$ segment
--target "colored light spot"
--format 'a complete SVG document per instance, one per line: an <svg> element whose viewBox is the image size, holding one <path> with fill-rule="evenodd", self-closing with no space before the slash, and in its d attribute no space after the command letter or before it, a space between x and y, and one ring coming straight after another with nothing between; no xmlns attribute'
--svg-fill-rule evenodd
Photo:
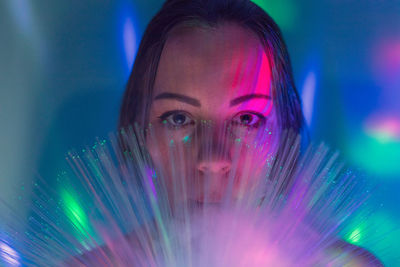
<svg viewBox="0 0 400 267"><path fill-rule="evenodd" d="M378 118L373 118L367 121L365 128L366 133L370 136L376 139L382 143L384 143L400 141L400 119L388 117L384 118Z"/></svg>
<svg viewBox="0 0 400 267"><path fill-rule="evenodd" d="M7 244L3 242L0 241L0 257L7 265L14 266L20 266L19 260L19 256L17 252Z"/></svg>
<svg viewBox="0 0 400 267"><path fill-rule="evenodd" d="M308 126L311 126L313 114L314 106L314 102L316 86L316 77L315 73L311 71L312 72L309 72L305 80L302 91L302 98L303 110L304 116Z"/></svg>
<svg viewBox="0 0 400 267"><path fill-rule="evenodd" d="M352 140L349 151L349 155L353 163L361 167L370 173L382 177L393 177L400 174L400 164L398 164L398 160L400 157L400 122L398 119L390 118L382 118L377 117L368 120L364 127L365 132Z"/></svg>
<svg viewBox="0 0 400 267"><path fill-rule="evenodd" d="M386 84L388 83L393 85L397 84L400 80L400 39L396 38L391 39L378 39L378 43L376 46L374 53L372 53L372 67L374 71L378 78Z"/></svg>
<svg viewBox="0 0 400 267"><path fill-rule="evenodd" d="M269 14L281 28L285 30L290 29L294 26L297 16L297 8L294 1L290 0L251 0L259 6Z"/></svg>
<svg viewBox="0 0 400 267"><path fill-rule="evenodd" d="M347 239L348 242L354 244L359 243L359 242L361 238L361 230L358 228L357 228L353 231L352 231Z"/></svg>
<svg viewBox="0 0 400 267"><path fill-rule="evenodd" d="M400 247L400 245L398 241L400 237L399 220L398 218L393 217L387 213L380 212L376 212L366 217L358 216L351 219L348 223L344 234L342 235L343 239L350 243L363 247L383 261L384 266L398 266L399 261L398 254ZM365 207L368 211L368 207Z"/></svg>
<svg viewBox="0 0 400 267"><path fill-rule="evenodd" d="M189 141L190 141L190 137L189 136L185 136L182 140L185 144L186 143Z"/></svg>
<svg viewBox="0 0 400 267"><path fill-rule="evenodd" d="M131 17L127 17L124 23L123 28L123 41L125 54L126 58L127 66L129 70L130 71L133 65L134 60L137 48L136 39L136 35L134 26Z"/></svg>
<svg viewBox="0 0 400 267"><path fill-rule="evenodd" d="M383 176L391 176L395 175L400 174L400 165L398 164L398 160L400 157L400 142L389 141L386 136L382 136L378 138L365 136L362 136L357 139L359 140L354 140L352 146L351 150L350 155L354 163L373 174ZM385 140L384 144L381 140Z"/></svg>
<svg viewBox="0 0 400 267"><path fill-rule="evenodd" d="M91 231L88 218L84 210L81 206L77 198L75 198L68 190L63 190L61 194L62 199L64 203L64 211L66 215L74 227L78 231L78 235L82 242L86 238L88 238Z"/></svg>

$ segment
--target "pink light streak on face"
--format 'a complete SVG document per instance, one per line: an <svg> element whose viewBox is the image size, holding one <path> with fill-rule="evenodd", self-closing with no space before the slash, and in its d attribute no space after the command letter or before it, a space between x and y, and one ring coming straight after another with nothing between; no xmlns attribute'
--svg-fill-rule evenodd
<svg viewBox="0 0 400 267"><path fill-rule="evenodd" d="M271 77L272 77L270 64L269 63L269 59L266 54L267 53L262 53L261 56L261 65L258 71L258 77L257 82L255 88L255 92L265 92L271 97L271 101L267 102L270 104L266 105L265 106L265 101L263 104L259 103L255 103L255 105L264 105L262 106L256 107L263 111L263 114L269 114L273 106L271 84Z"/></svg>
<svg viewBox="0 0 400 267"><path fill-rule="evenodd" d="M245 102L238 106L238 110L242 110L247 108L260 111L266 117L271 111L273 106L271 66L269 58L263 48L253 55L249 56L254 57L254 60L249 60L248 54L244 55L241 54L237 56L236 62L237 70L231 87L232 93L230 94L239 96L249 94L254 94L267 95L271 97L270 101L266 104L265 99L254 99L249 102ZM254 82L249 84L249 80Z"/></svg>

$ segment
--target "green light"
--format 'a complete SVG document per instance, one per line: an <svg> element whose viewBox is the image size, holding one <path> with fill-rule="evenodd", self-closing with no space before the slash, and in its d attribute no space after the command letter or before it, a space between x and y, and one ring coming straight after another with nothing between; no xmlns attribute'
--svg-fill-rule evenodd
<svg viewBox="0 0 400 267"><path fill-rule="evenodd" d="M361 236L361 232L360 228L357 228L353 231L352 231L347 239L347 240L349 243L356 244L360 242Z"/></svg>
<svg viewBox="0 0 400 267"><path fill-rule="evenodd" d="M385 266L399 266L398 252L400 248L400 244L398 241L400 238L399 219L391 216L389 213L376 212L367 216L356 216L347 223L343 233L341 235L344 240L355 245L365 248L379 258L383 262ZM367 208L366 212L368 212L368 208Z"/></svg>
<svg viewBox="0 0 400 267"><path fill-rule="evenodd" d="M77 199L70 193L66 190L63 190L61 194L62 199L64 203L64 211L66 215L80 235L82 235L87 238L89 235L90 229L88 221L89 221L84 211L80 205Z"/></svg>
<svg viewBox="0 0 400 267"><path fill-rule="evenodd" d="M297 15L297 9L294 1L290 0L251 0L259 6L269 14L282 29L287 30L292 28L295 24L296 19Z"/></svg>
<svg viewBox="0 0 400 267"><path fill-rule="evenodd" d="M400 157L400 141L383 135L375 136L369 136L363 135L352 142L348 152L351 159L356 165L358 165L370 173L376 175L390 177L400 175L400 164L398 164L398 160Z"/></svg>
<svg viewBox="0 0 400 267"><path fill-rule="evenodd" d="M187 143L190 139L189 135L186 136L182 139L184 143Z"/></svg>
<svg viewBox="0 0 400 267"><path fill-rule="evenodd" d="M370 136L374 138L382 144L384 144L392 142L396 142L395 138L394 140L393 137L388 133L383 132L379 133L377 133L373 136Z"/></svg>

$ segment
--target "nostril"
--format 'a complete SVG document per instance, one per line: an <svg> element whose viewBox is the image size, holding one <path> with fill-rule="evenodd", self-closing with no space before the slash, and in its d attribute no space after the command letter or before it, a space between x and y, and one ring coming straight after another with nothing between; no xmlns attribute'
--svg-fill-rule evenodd
<svg viewBox="0 0 400 267"><path fill-rule="evenodd" d="M230 166L226 166L222 168L221 171L225 173L228 172L229 172L230 168Z"/></svg>
<svg viewBox="0 0 400 267"><path fill-rule="evenodd" d="M215 173L222 174L226 173L230 171L231 164L229 161L221 160L217 160L213 161L203 161L198 164L198 170L204 173Z"/></svg>

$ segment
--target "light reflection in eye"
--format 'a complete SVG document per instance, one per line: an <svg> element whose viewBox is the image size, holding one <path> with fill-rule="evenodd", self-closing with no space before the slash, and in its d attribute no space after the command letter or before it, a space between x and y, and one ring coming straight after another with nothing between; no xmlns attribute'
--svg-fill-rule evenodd
<svg viewBox="0 0 400 267"><path fill-rule="evenodd" d="M257 128L263 124L264 124L265 120L266 120L264 116L258 113L254 112L241 112L233 117L232 122L233 126L242 126L254 128Z"/></svg>
<svg viewBox="0 0 400 267"><path fill-rule="evenodd" d="M159 118L161 123L172 128L177 129L183 128L187 126L194 125L196 124L196 120L192 118L192 116L185 111L177 110L169 111L162 114ZM265 124L266 118L262 114L255 112L249 111L245 111L237 114L231 119L227 121L231 126L235 127L258 128Z"/></svg>
<svg viewBox="0 0 400 267"><path fill-rule="evenodd" d="M193 125L195 122L191 117L190 115L183 111L168 111L163 114L159 117L162 123L174 127L183 127L189 125Z"/></svg>

